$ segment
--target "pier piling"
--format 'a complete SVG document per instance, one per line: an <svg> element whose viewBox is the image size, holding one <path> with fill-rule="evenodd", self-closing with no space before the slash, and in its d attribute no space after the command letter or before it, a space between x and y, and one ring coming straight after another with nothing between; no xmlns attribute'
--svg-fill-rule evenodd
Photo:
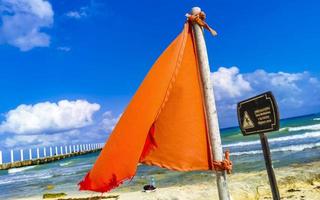
<svg viewBox="0 0 320 200"><path fill-rule="evenodd" d="M46 147L43 148L43 153L44 157L47 157L46 152Z"/></svg>
<svg viewBox="0 0 320 200"><path fill-rule="evenodd" d="M29 160L32 160L32 149L30 147L29 152Z"/></svg>
<svg viewBox="0 0 320 200"><path fill-rule="evenodd" d="M3 162L2 155L2 151L0 151L0 164L4 163Z"/></svg>
<svg viewBox="0 0 320 200"><path fill-rule="evenodd" d="M23 161L24 160L23 153L23 149L20 149L20 161Z"/></svg>
<svg viewBox="0 0 320 200"><path fill-rule="evenodd" d="M41 158L40 157L40 151L38 146L36 151L37 153L37 159Z"/></svg>
<svg viewBox="0 0 320 200"><path fill-rule="evenodd" d="M11 163L15 162L14 161L14 157L13 150L10 151Z"/></svg>

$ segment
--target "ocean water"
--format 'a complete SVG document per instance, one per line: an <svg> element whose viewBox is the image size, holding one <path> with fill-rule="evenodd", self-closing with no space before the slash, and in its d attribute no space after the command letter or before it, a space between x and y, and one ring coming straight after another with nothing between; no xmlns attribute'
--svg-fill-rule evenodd
<svg viewBox="0 0 320 200"><path fill-rule="evenodd" d="M77 184L92 166L99 153L91 154L70 158L56 162L43 165L33 166L0 171L0 199L8 199L28 197L45 193L60 192L74 193L78 189ZM267 133L272 156L273 164L275 168L292 164L306 163L320 160L320 114L314 114L305 116L281 120L280 130L277 132ZM238 128L235 127L221 130L223 149L230 149L232 159L234 166L234 173L251 171L264 170L265 168L259 137L258 135L243 137ZM203 171L197 172L177 172L155 167L140 165L134 179L126 183L116 190L140 190L144 184L148 183L152 177L156 180L157 187L162 187L187 183L191 184L201 180L212 180L212 173ZM48 191L48 185L53 185L54 189Z"/></svg>

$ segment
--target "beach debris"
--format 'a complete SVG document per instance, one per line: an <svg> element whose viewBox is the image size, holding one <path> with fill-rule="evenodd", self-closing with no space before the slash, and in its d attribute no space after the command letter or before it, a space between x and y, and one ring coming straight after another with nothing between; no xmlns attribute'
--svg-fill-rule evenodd
<svg viewBox="0 0 320 200"><path fill-rule="evenodd" d="M320 190L320 186L316 186L316 187L313 188L316 189Z"/></svg>
<svg viewBox="0 0 320 200"><path fill-rule="evenodd" d="M156 191L156 187L152 185L148 184L149 185L145 185L143 188L145 193L146 192L149 193L147 192L152 192Z"/></svg>
<svg viewBox="0 0 320 200"><path fill-rule="evenodd" d="M43 194L43 199L53 198L57 198L67 196L67 194L65 193L47 193Z"/></svg>
<svg viewBox="0 0 320 200"><path fill-rule="evenodd" d="M155 178L152 176L149 181L149 184L144 186L143 188L144 192L153 192L157 189L156 188Z"/></svg>
<svg viewBox="0 0 320 200"><path fill-rule="evenodd" d="M292 189L294 188L287 190L287 192L297 192L302 190L296 189Z"/></svg>

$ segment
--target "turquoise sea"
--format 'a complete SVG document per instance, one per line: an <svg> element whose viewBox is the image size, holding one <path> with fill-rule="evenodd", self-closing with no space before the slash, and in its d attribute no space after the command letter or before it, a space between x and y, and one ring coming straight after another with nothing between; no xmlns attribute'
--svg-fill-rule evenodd
<svg viewBox="0 0 320 200"><path fill-rule="evenodd" d="M48 164L0 171L0 199L10 199L28 197L45 193L58 192L62 192L73 193L77 191L77 184L91 167L99 153L97 153L71 158ZM268 133L269 142L272 156L273 164L275 168L297 163L306 163L320 160L320 113L304 116L281 120L281 127L278 132ZM259 136L242 136L238 127L221 129L222 141L224 149L229 149L231 153L231 158L234 164L234 173L241 172L263 170L265 167L260 144ZM117 190L138 190L154 176L157 186L160 187L200 181L199 179L212 179L212 172L174 172L154 167L139 165L137 174L134 179L126 183ZM52 185L56 188L52 190L47 190L47 185Z"/></svg>

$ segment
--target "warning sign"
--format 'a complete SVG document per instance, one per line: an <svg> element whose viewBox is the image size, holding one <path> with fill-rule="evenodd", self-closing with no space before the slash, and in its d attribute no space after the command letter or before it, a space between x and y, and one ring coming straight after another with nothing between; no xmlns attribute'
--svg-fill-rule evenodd
<svg viewBox="0 0 320 200"><path fill-rule="evenodd" d="M254 126L254 125L247 112L247 111L244 112L243 123L243 127L246 129L253 128Z"/></svg>
<svg viewBox="0 0 320 200"><path fill-rule="evenodd" d="M237 107L238 115L238 119L241 131L242 131L243 135L246 135L262 133L279 130L279 115L276 102L274 97L271 92L267 92L254 97L238 103L238 109Z"/></svg>

